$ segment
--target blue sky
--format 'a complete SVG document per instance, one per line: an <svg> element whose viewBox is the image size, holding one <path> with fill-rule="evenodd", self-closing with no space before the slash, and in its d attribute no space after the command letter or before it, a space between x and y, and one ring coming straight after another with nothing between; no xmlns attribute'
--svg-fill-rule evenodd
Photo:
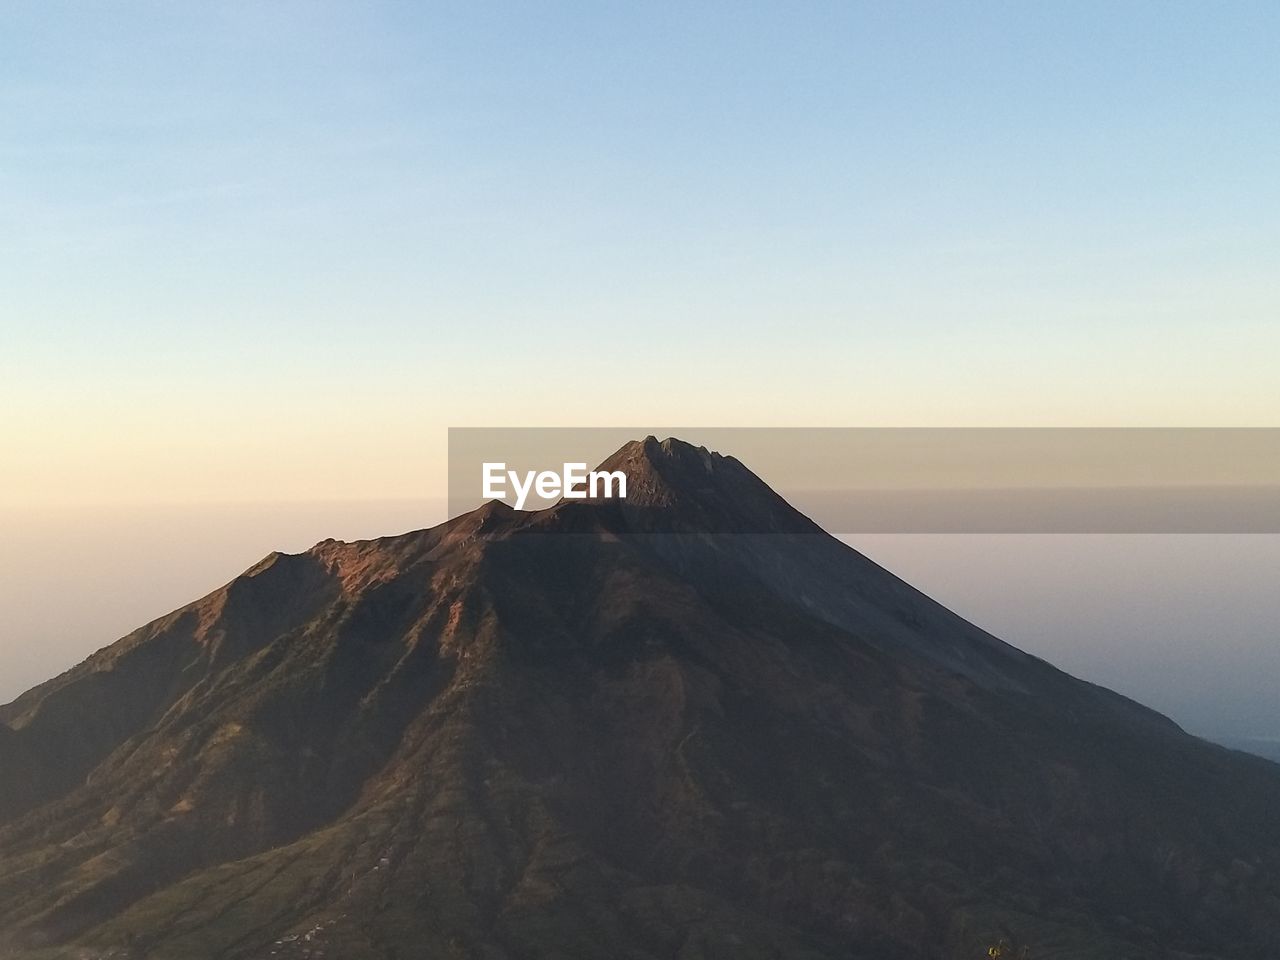
<svg viewBox="0 0 1280 960"><path fill-rule="evenodd" d="M308 4L35 4L6 12L0 52L1 398L13 414L0 439L25 464L4 498L214 498L405 495L425 484L448 424L626 422L837 424L1274 424L1280 234L1279 9L1273 4ZM397 485L342 476L312 489L324 438L370 457L387 441L370 422L429 446ZM203 486L166 466L174 452L202 465ZM243 469L217 475L209 445ZM297 469L253 467L267 450ZM93 492L65 478L92 472Z"/></svg>

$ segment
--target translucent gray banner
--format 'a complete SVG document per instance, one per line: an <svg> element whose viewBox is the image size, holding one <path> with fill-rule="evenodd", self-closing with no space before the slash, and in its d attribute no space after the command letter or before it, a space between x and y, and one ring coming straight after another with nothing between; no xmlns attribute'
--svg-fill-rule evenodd
<svg viewBox="0 0 1280 960"><path fill-rule="evenodd" d="M776 517L766 519L759 501L747 508L734 500L754 495L735 478L748 469L786 501L829 533L1280 533L1280 428L603 428L452 428L449 432L448 491L450 517L497 498L526 510L545 509L561 499L565 488L543 482L541 496L532 480L540 473L564 475L566 464L594 468L633 442L628 469L660 477L632 488L618 506L633 515L643 506L648 530L690 527L693 515L719 532L775 532ZM694 513L677 510L678 489L659 499L650 488L656 483L685 487L683 500L701 505ZM645 437L685 442L652 445L653 456L644 455ZM663 457L684 465L664 474ZM579 481L577 468L569 470L571 483Z"/></svg>

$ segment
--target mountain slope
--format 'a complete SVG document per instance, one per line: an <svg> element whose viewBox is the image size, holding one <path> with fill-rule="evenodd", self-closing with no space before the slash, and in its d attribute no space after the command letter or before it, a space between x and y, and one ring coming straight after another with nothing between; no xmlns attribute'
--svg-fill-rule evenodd
<svg viewBox="0 0 1280 960"><path fill-rule="evenodd" d="M494 504L430 530L355 544L327 541L298 556L273 555L208 597L150 624L0 712L0 956L237 957L851 957L974 957L1002 937L1043 957L1262 957L1280 938L1280 766L1201 742L1141 705L1070 677L980 631L812 526L734 459L653 438L624 447L606 464L628 471L627 501L569 501L533 514Z"/></svg>

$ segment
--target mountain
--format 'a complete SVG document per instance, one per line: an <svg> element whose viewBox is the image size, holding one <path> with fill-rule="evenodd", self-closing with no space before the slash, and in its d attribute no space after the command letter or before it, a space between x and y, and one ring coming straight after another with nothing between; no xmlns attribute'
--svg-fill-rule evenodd
<svg viewBox="0 0 1280 960"><path fill-rule="evenodd" d="M429 530L359 543L326 541L299 555L273 554L215 592L140 629L0 710L0 958L344 958L473 960L979 958L998 942L1036 958L1258 958L1275 955L1280 925L1280 766L1190 737L1165 717L1016 650L971 625L815 527L736 460L676 441L649 438L622 448L604 465L628 472L627 500L573 501L522 514L495 502Z"/></svg>
<svg viewBox="0 0 1280 960"><path fill-rule="evenodd" d="M1272 738L1224 738L1218 741L1225 746L1272 760L1280 764L1280 739Z"/></svg>

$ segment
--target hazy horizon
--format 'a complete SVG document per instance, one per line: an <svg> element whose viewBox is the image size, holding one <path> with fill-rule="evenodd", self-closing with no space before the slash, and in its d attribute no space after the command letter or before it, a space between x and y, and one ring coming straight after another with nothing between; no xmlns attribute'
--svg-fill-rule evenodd
<svg viewBox="0 0 1280 960"><path fill-rule="evenodd" d="M1086 680L1102 684L1169 715L1193 733L1212 738L1280 738L1280 711L1271 680L1280 673L1280 597L1274 589L1274 570L1280 569L1280 535L868 534L841 538L938 601L1002 639ZM444 519L445 501L437 500L295 504L168 505L5 515L7 541L0 568L0 703L8 701L145 623L214 590L271 551L299 552L326 538L364 539L428 527Z"/></svg>

